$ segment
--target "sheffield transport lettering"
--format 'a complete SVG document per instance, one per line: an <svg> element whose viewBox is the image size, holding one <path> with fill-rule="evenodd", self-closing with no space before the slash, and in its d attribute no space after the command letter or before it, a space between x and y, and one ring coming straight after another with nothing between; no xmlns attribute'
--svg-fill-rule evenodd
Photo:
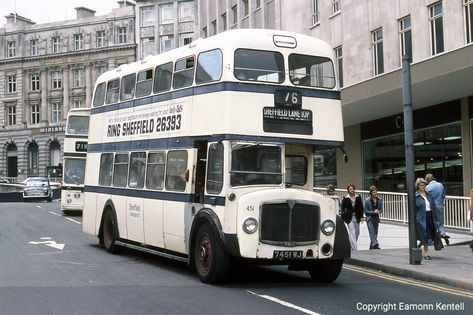
<svg viewBox="0 0 473 315"><path fill-rule="evenodd" d="M154 133L178 131L182 129L183 111L183 105L180 104L176 105L169 105L150 110L142 110L115 116L109 116L107 119L107 126L106 133L107 138L116 138L133 135L141 135Z"/></svg>

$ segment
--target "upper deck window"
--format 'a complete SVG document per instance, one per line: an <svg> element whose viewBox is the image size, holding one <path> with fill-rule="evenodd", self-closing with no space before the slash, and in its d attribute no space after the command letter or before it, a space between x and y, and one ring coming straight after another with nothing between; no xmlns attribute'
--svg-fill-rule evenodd
<svg viewBox="0 0 473 315"><path fill-rule="evenodd" d="M234 74L236 78L240 80L251 81L271 82L276 83L282 83L284 80L284 60L283 55L277 52L242 49L235 50L234 63Z"/></svg>
<svg viewBox="0 0 473 315"><path fill-rule="evenodd" d="M192 85L193 80L194 68L195 61L193 56L191 56L186 58L176 61L174 73L173 84L173 88L175 89Z"/></svg>
<svg viewBox="0 0 473 315"><path fill-rule="evenodd" d="M115 79L115 80L110 81L107 83L106 100L106 104L114 103L118 101L119 95L119 87L120 81L119 79Z"/></svg>
<svg viewBox="0 0 473 315"><path fill-rule="evenodd" d="M172 80L172 72L173 66L172 62L170 62L163 65L157 66L155 70L154 87L154 93L163 92L163 91L167 91L170 89Z"/></svg>
<svg viewBox="0 0 473 315"><path fill-rule="evenodd" d="M136 97L140 97L145 96L151 94L153 81L153 69L149 69L138 73L136 88Z"/></svg>
<svg viewBox="0 0 473 315"><path fill-rule="evenodd" d="M291 54L289 57L289 74L291 82L295 85L326 88L335 88L335 76L333 64L330 58L296 54Z"/></svg>
<svg viewBox="0 0 473 315"><path fill-rule="evenodd" d="M120 98L122 101L131 99L134 97L135 89L135 80L136 76L134 73L123 77L121 83L121 89Z"/></svg>
<svg viewBox="0 0 473 315"><path fill-rule="evenodd" d="M201 53L198 57L196 73L196 84L220 80L222 73L222 52L218 49L213 50Z"/></svg>
<svg viewBox="0 0 473 315"><path fill-rule="evenodd" d="M88 134L89 124L89 117L87 116L70 116L68 122L67 129L67 133L72 134L86 135Z"/></svg>
<svg viewBox="0 0 473 315"><path fill-rule="evenodd" d="M94 107L103 105L105 96L105 83L100 83L97 87L95 91L94 99L93 104Z"/></svg>

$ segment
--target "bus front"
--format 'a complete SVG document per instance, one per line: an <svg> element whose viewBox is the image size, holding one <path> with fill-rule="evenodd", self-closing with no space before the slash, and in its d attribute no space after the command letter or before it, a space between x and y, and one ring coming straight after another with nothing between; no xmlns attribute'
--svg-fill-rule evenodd
<svg viewBox="0 0 473 315"><path fill-rule="evenodd" d="M61 209L64 214L68 214L78 212L82 212L84 201L84 180L86 161L86 157L88 138L89 121L90 109L71 109L68 114L64 144L63 175L61 197Z"/></svg>

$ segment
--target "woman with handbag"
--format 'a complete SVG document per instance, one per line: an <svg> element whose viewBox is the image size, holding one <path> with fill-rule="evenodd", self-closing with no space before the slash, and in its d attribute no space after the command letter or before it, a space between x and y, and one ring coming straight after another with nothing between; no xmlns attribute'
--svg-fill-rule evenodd
<svg viewBox="0 0 473 315"><path fill-rule="evenodd" d="M425 190L426 185L426 181L422 178L417 178L415 185L417 190L415 195L416 213L416 230L417 238L420 242L423 247L423 258L426 260L431 260L428 249L429 244L429 240L434 240L436 235L435 218L435 203L432 197Z"/></svg>

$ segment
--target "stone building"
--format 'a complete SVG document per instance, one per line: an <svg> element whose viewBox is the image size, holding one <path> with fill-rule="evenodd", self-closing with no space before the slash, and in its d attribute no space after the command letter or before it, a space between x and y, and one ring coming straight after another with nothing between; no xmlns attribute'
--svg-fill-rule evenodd
<svg viewBox="0 0 473 315"><path fill-rule="evenodd" d="M195 24L195 4L193 0L189 1L165 0L136 0L136 32L137 50L136 54L139 60L149 55L158 54L191 43L194 38Z"/></svg>
<svg viewBox="0 0 473 315"><path fill-rule="evenodd" d="M352 0L200 0L198 4L197 34L202 38L233 28L271 28L298 32L316 37L326 41L333 46L340 83L345 132L345 148L350 157L348 163L344 163L340 153L325 151L318 152L325 164L320 167L326 171L315 178L316 185L321 186L332 183L343 189L349 182L364 190L374 183L383 191L405 191L405 176L401 55L408 55L411 59L411 70L414 117L415 168L417 177L423 177L428 171L445 184L449 195L469 195L472 184L472 160L473 92L469 83L473 75L473 0L408 0L390 1L368 0L364 1Z"/></svg>
<svg viewBox="0 0 473 315"><path fill-rule="evenodd" d="M95 16L95 11L84 7L76 7L76 19L50 23L38 24L24 17L14 14L6 16L7 23L0 30L0 157L0 177L24 177L38 175L57 175L56 169L62 162L62 152L66 117L70 108L90 106L95 79L105 71L135 60L135 17L134 2L118 1L119 6L106 15Z"/></svg>

